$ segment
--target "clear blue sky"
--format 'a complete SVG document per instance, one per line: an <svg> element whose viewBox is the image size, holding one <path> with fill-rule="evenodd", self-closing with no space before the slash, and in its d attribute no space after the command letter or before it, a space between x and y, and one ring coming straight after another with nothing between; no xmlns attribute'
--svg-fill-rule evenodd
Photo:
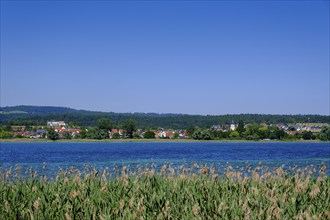
<svg viewBox="0 0 330 220"><path fill-rule="evenodd" d="M155 1L5 1L1 0L1 106L26 105L64 106L78 109L123 112L141 112L207 114L258 113L283 114L318 114L329 115L329 1Z"/></svg>

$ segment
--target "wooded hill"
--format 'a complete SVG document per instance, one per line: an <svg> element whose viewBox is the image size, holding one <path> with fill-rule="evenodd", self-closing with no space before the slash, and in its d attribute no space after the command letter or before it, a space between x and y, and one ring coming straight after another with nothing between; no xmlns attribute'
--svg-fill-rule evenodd
<svg viewBox="0 0 330 220"><path fill-rule="evenodd" d="M330 116L320 115L282 115L260 114L238 114L216 115L199 115L177 114L138 113L125 113L103 112L79 110L63 107L37 106L13 106L11 107L0 107L0 125L46 125L47 121L53 120L57 121L62 120L66 122L81 126L95 126L97 120L104 117L109 118L114 125L119 124L128 119L133 119L137 121L138 127L159 128L159 127L177 129L184 129L190 126L207 127L214 125L219 125L230 124L233 120L236 124L240 119L245 123L265 123L269 124L286 123L330 123Z"/></svg>

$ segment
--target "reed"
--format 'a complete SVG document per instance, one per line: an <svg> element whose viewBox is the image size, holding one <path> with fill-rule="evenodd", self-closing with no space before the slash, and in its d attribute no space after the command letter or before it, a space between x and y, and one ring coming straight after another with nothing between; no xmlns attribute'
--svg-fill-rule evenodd
<svg viewBox="0 0 330 220"><path fill-rule="evenodd" d="M0 172L0 219L7 219L124 219L330 219L330 181L325 172L324 166L317 170L303 170L295 168L294 172L286 172L281 167L271 171L261 166L252 170L248 167L234 171L230 166L225 173L218 173L211 167L199 167L194 173L188 172L190 168L180 167L179 172L175 172L171 166L165 164L158 170L151 166L139 167L138 172L125 166L120 170L99 172L94 169L82 172L75 169L58 173L56 178L50 179L43 175L39 175L31 169L28 177L22 177L18 168Z"/></svg>

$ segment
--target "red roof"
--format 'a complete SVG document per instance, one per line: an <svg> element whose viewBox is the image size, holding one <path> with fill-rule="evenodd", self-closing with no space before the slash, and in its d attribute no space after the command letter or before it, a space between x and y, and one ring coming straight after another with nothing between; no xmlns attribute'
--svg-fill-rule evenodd
<svg viewBox="0 0 330 220"><path fill-rule="evenodd" d="M111 129L111 132L114 133L118 133L119 132L118 129Z"/></svg>
<svg viewBox="0 0 330 220"><path fill-rule="evenodd" d="M173 132L168 132L167 131L166 136L169 137L173 136Z"/></svg>

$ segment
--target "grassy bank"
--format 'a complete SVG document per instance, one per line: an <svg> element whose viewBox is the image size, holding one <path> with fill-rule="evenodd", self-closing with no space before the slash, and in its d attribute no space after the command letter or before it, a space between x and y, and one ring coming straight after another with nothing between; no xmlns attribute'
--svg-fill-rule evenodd
<svg viewBox="0 0 330 220"><path fill-rule="evenodd" d="M309 171L296 169L294 173L286 173L280 168L270 171L266 168L259 167L254 170L246 171L250 174L245 176L244 172L234 171L230 168L222 175L216 173L212 168L202 167L195 173L187 174L186 169L182 168L180 173L175 173L172 168L165 165L158 172L151 168L143 167L136 171L131 171L125 166L118 171L98 173L95 169L83 172L73 169L71 171L59 173L55 179L49 180L44 176L40 176L31 170L29 178L23 178L19 176L19 168L13 171L8 170L0 174L1 181L0 188L1 192L0 215L4 219L171 219L291 219L330 219L330 179L325 175L323 166L319 171Z"/></svg>
<svg viewBox="0 0 330 220"><path fill-rule="evenodd" d="M100 140L94 139L70 139L68 140L62 139L54 141L46 139L24 139L17 138L13 139L0 139L0 143L189 143L210 142L234 142L232 141L204 141L189 139L104 139Z"/></svg>
<svg viewBox="0 0 330 220"><path fill-rule="evenodd" d="M47 139L41 139L19 138L12 138L10 139L0 139L0 144L1 142L6 143L13 143L18 142L22 143L47 142L52 143L56 142L60 143L75 142L80 143L78 142L82 142L109 143L114 143L145 142L157 143L161 142L170 143L188 143L193 142L191 143L208 142L216 142L221 143L238 142L236 143L243 142L269 143L295 142L302 143L329 143L329 141L311 140L261 140L257 141L249 140L225 140L227 139L219 140L205 140L183 139L104 139L100 140L94 139L60 139L55 141Z"/></svg>

